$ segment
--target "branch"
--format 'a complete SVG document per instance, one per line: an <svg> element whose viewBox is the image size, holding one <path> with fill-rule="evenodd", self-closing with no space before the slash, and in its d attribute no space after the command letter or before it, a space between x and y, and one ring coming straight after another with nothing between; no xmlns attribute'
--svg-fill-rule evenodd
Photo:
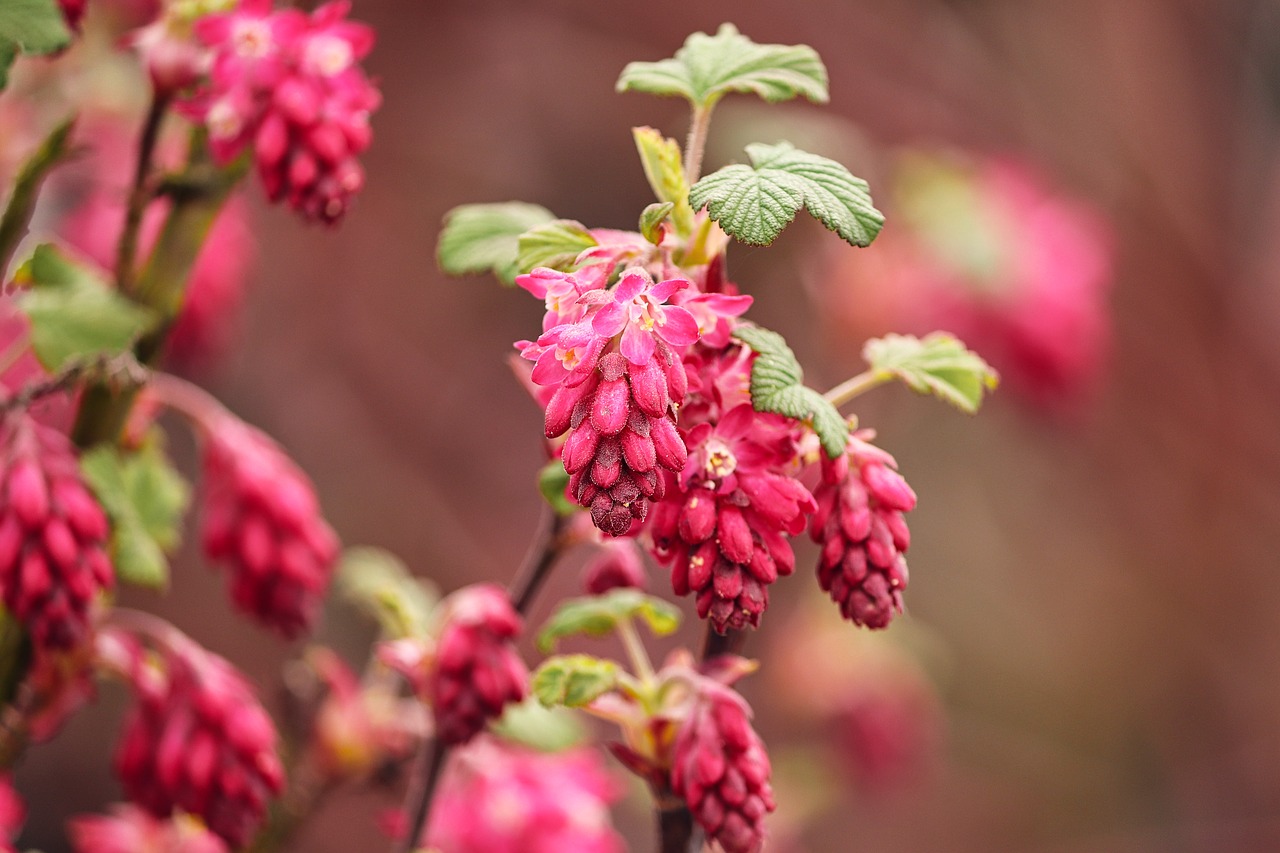
<svg viewBox="0 0 1280 853"><path fill-rule="evenodd" d="M131 353L126 352L111 356L102 355L88 360L73 362L48 378L28 385L10 396L0 400L0 413L6 413L27 407L39 399L70 390L80 383L90 381L122 387L139 387L147 383L151 372L138 362Z"/></svg>
<svg viewBox="0 0 1280 853"><path fill-rule="evenodd" d="M154 196L148 184L153 165L154 152L160 129L169 101L168 95L156 92L153 96L140 139L133 181L127 205L125 222L118 245L114 272L118 288L122 293L129 294L133 286L134 266L140 230L146 207Z"/></svg>

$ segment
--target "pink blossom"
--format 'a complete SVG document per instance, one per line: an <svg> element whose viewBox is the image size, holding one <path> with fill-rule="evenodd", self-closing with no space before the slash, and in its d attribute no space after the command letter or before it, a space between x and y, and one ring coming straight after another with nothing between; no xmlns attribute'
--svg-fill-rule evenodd
<svg viewBox="0 0 1280 853"><path fill-rule="evenodd" d="M451 745L466 743L481 731L490 720L497 718L508 703L521 701L527 691L528 671L516 652L512 642L522 628L522 619L511 605L504 590L492 583L467 587L454 593L449 600L446 620L438 638L433 668L426 682L426 691L435 717L437 737Z"/></svg>
<svg viewBox="0 0 1280 853"><path fill-rule="evenodd" d="M228 414L209 426L204 455L202 541L209 558L229 564L232 599L241 610L289 638L307 630L316 616L331 577L339 546L336 535L323 517L311 481L267 435Z"/></svg>
<svg viewBox="0 0 1280 853"><path fill-rule="evenodd" d="M695 319L699 331L701 343L712 349L721 349L729 345L735 319L747 311L753 302L753 297L746 295L732 295L721 293L701 293L691 290L685 290L677 294L674 301L689 312Z"/></svg>
<svg viewBox="0 0 1280 853"><path fill-rule="evenodd" d="M757 853L764 845L764 816L776 808L770 783L771 766L763 743L750 724L750 708L735 691L703 678L700 692L690 713L681 726L675 739L671 781L672 790L686 801L694 817L712 840L728 853Z"/></svg>
<svg viewBox="0 0 1280 853"><path fill-rule="evenodd" d="M426 837L426 846L448 853L620 853L626 848L622 839L612 828L608 805L622 795L622 787L609 776L596 750L577 749L545 754L488 737L479 737L455 754L441 784Z"/></svg>
<svg viewBox="0 0 1280 853"><path fill-rule="evenodd" d="M247 843L265 818L268 799L282 791L285 776L277 754L277 735L273 722L238 671L230 663L170 629L157 666L138 659L133 667L131 683L139 700L124 724L116 755L116 771L130 800L158 818L168 818L178 809L201 817L212 832L237 849Z"/></svg>
<svg viewBox="0 0 1280 853"><path fill-rule="evenodd" d="M114 571L107 553L108 521L100 505L82 478L75 450L66 435L37 423L24 413L11 414L0 427L0 592L9 611L30 630L37 650L72 650L90 637L92 611L101 593L114 585Z"/></svg>
<svg viewBox="0 0 1280 853"><path fill-rule="evenodd" d="M373 47L373 30L345 18L350 4L341 0L324 4L308 15L294 9L272 11L269 0L244 0L234 12L202 18L196 25L197 36L215 52L208 88L189 100L186 107L209 128L211 149L220 162L228 162L252 143L259 175L271 200L284 200L309 219L332 223L341 219L352 197L363 187L364 175L357 158L371 143L369 116L379 105L380 95L358 64Z"/></svg>
<svg viewBox="0 0 1280 853"><path fill-rule="evenodd" d="M128 805L115 805L109 815L81 815L70 819L68 828L71 840L77 853L228 853L228 848L221 838L206 829L197 819L184 815L163 819L156 818L136 806Z"/></svg>
<svg viewBox="0 0 1280 853"><path fill-rule="evenodd" d="M10 773L0 773L0 853L16 853L16 849L12 843L19 833L26 819L27 813L26 805L13 787Z"/></svg>
<svg viewBox="0 0 1280 853"><path fill-rule="evenodd" d="M658 338L672 347L682 348L693 344L699 337L698 323L686 308L665 304L674 293L689 286L686 279L668 279L655 284L648 275L639 270L626 271L612 293L612 301L604 304L592 319L592 331L607 339L621 334L620 351L627 360L636 365L645 365L653 356Z"/></svg>
<svg viewBox="0 0 1280 853"><path fill-rule="evenodd" d="M822 546L817 574L821 585L839 606L843 616L856 624L872 628L885 628L903 609L903 593L909 577L904 556L911 539L903 514L916 506L916 494L897 471L893 457L863 440L869 435L851 437L847 453L835 460L823 459L822 482L815 492L818 504L810 529L812 538Z"/></svg>
<svg viewBox="0 0 1280 853"><path fill-rule="evenodd" d="M588 561L583 570L583 587L589 595L600 595L614 588L633 588L643 590L647 588L647 575L641 554L633 539L607 539L600 543L597 550Z"/></svg>

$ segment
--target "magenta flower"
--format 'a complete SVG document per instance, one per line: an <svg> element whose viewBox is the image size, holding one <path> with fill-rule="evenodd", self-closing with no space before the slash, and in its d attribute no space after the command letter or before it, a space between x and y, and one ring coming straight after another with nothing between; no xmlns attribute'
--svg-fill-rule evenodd
<svg viewBox="0 0 1280 853"><path fill-rule="evenodd" d="M443 780L426 837L426 846L444 853L561 853L621 853L626 846L612 826L608 806L624 792L607 771L598 752L581 748L557 753L539 752L481 736L455 754Z"/></svg>
<svg viewBox="0 0 1280 853"><path fill-rule="evenodd" d="M694 316L702 344L714 349L721 349L729 345L735 319L747 311L753 302L753 297L746 295L732 295L721 293L702 293L687 289L676 295L675 301Z"/></svg>
<svg viewBox="0 0 1280 853"><path fill-rule="evenodd" d="M594 316L591 323L592 331L608 339L621 334L620 351L629 362L638 366L644 365L653 357L658 339L673 347L681 348L693 345L699 338L698 323L686 308L665 304L676 292L690 286L686 279L669 279L655 284L644 270L632 269L625 272L612 294L612 302L604 304Z"/></svg>
<svg viewBox="0 0 1280 853"><path fill-rule="evenodd" d="M364 174L356 158L370 145L369 114L379 106L380 94L358 65L374 44L372 29L346 19L349 2L325 3L308 16L293 8L272 12L269 0L245 0L234 12L202 18L197 24L197 35L215 54L208 89L188 101L187 108L209 128L211 149L220 162L228 162L252 142L260 179L272 201L284 200L308 218L332 224L342 217L351 199L363 186Z"/></svg>
<svg viewBox="0 0 1280 853"><path fill-rule="evenodd" d="M764 816L776 808L770 783L771 765L762 741L750 724L750 708L742 697L729 688L704 679L696 704L676 735L671 776L672 790L686 801L694 817L712 840L728 853L755 853L762 848L764 840Z"/></svg>
<svg viewBox="0 0 1280 853"><path fill-rule="evenodd" d="M277 735L273 722L243 677L229 662L179 635L167 639L161 667L144 664L134 666L131 681L139 700L124 724L115 759L116 771L128 798L157 818L168 818L178 810L201 817L210 830L236 849L248 843L265 818L269 799L283 790L284 774L277 753Z"/></svg>
<svg viewBox="0 0 1280 853"><path fill-rule="evenodd" d="M910 535L903 514L916 506L916 495L897 470L893 456L863 440L869 437L866 433L851 437L847 453L835 460L823 459L821 485L814 491L819 505L810 525L811 537L822 546L817 576L823 589L829 593L846 619L869 628L885 628L903 609L903 592L909 578L904 554L910 543Z"/></svg>
<svg viewBox="0 0 1280 853"><path fill-rule="evenodd" d="M166 819L157 819L138 807L130 805L115 805L109 815L80 815L70 820L68 827L70 837L77 853L228 853L228 848L222 839L205 828L198 819L183 815Z"/></svg>
<svg viewBox="0 0 1280 853"><path fill-rule="evenodd" d="M101 593L114 585L114 572L107 553L108 521L98 501L83 480L73 446L65 434L37 423L25 414L15 414L0 427L0 589L5 607L30 631L36 650L68 650L83 644L90 634L93 609Z"/></svg>

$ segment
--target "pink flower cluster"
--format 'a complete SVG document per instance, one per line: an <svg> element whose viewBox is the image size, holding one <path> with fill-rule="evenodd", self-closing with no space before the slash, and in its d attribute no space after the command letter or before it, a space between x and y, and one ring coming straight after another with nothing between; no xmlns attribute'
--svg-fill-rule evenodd
<svg viewBox="0 0 1280 853"><path fill-rule="evenodd" d="M500 716L506 704L523 700L527 689L528 671L511 644L522 628L522 621L511 605L505 592L497 585L483 584L465 588L453 594L449 603L449 615L439 635L434 667L425 686L434 713L438 736L445 744L456 745L470 741L491 720Z"/></svg>
<svg viewBox="0 0 1280 853"><path fill-rule="evenodd" d="M621 853L626 847L610 823L609 804L619 798L623 789L609 776L597 752L583 749L556 753L539 752L489 737L479 737L453 755L434 806L424 845L441 853L562 853Z"/></svg>
<svg viewBox="0 0 1280 853"><path fill-rule="evenodd" d="M847 453L834 461L823 459L822 483L817 490L818 511L811 521L811 536L822 546L818 575L821 587L829 593L846 619L871 628L885 628L895 615L902 612L902 595L909 577L903 553L909 548L910 534L902 514L914 508L917 496L898 472L892 456L855 436L850 441Z"/></svg>
<svg viewBox="0 0 1280 853"><path fill-rule="evenodd" d="M252 144L257 171L271 200L285 200L306 218L332 224L340 220L365 179L357 158L371 144L370 115L380 103L380 95L358 64L373 47L374 35L370 27L346 20L350 4L341 0L324 4L308 15L296 9L272 10L270 0L243 0L233 12L201 18L196 25L197 37L214 52L208 87L191 100L190 109L208 126L211 148L219 162L229 162Z"/></svg>
<svg viewBox="0 0 1280 853"><path fill-rule="evenodd" d="M133 652L128 673L138 701L125 722L116 757L116 770L129 799L157 818L168 818L178 810L201 817L210 830L235 849L247 843L264 819L269 798L282 791L285 776L277 754L277 735L272 721L240 674L225 660L180 635L168 638L158 660L153 660L127 635L120 644Z"/></svg>
<svg viewBox="0 0 1280 853"><path fill-rule="evenodd" d="M114 585L114 572L106 551L108 524L102 509L82 479L75 451L66 435L38 423L25 414L10 415L0 427L0 586L5 606L28 628L38 650L67 650L84 643L90 630L90 612L100 593Z"/></svg>
<svg viewBox="0 0 1280 853"><path fill-rule="evenodd" d="M675 408L684 398L688 381L679 353L700 337L697 322L688 310L666 302L689 283L681 278L656 282L641 268L628 269L613 290L603 289L600 280L542 269L516 279L521 286L547 301L547 331L535 342L518 342L523 357L535 361L531 379L538 385L555 387L546 408L545 433L549 439L568 433L560 456L571 478L569 496L590 511L594 524L614 537L626 534L636 521L644 522L651 500L661 500L666 491L660 469L676 473L683 468L688 453L675 425Z"/></svg>
<svg viewBox="0 0 1280 853"><path fill-rule="evenodd" d="M694 817L710 838L728 853L754 853L762 848L764 839L763 817L776 808L769 780L771 766L762 742L750 724L750 709L741 697L728 687L707 680L702 685L695 705L676 736L671 779L672 790L686 801Z"/></svg>
<svg viewBox="0 0 1280 853"><path fill-rule="evenodd" d="M311 481L266 434L229 415L209 426L204 455L202 540L208 557L231 564L231 595L238 608L289 638L300 634L312 624L325 594L338 551L338 539L322 517Z"/></svg>
<svg viewBox="0 0 1280 853"><path fill-rule="evenodd" d="M0 853L16 853L16 848L13 843L26 819L26 805L13 787L10 775L7 772L0 774Z"/></svg>
<svg viewBox="0 0 1280 853"><path fill-rule="evenodd" d="M69 835L77 853L228 853L229 849L222 839L202 826L199 821L187 816L159 819L135 806L118 804L109 815L83 815L73 818L69 823Z"/></svg>

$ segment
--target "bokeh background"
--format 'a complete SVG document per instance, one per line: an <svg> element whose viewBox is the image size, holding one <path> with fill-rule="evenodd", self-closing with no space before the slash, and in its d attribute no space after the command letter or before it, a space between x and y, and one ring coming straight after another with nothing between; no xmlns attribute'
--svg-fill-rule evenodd
<svg viewBox="0 0 1280 853"><path fill-rule="evenodd" d="M830 69L831 104L759 108L745 98L727 99L713 125L708 169L740 157L741 142L805 135L882 191L894 150L903 145L1018 157L1107 218L1115 255L1105 304L1112 332L1105 372L1088 394L1050 412L999 392L975 419L897 387L876 391L856 407L916 488L908 615L887 640L930 697L887 719L936 749L890 785L865 784L815 690L834 659L864 659L874 647L851 626L825 630L807 569L779 585L768 617L745 651L766 663L744 686L779 764L779 847L820 851L1021 851L1047 853L1280 850L1280 160L1280 3L1242 0L919 0L556 2L357 0L353 15L377 27L378 45L366 64L384 92L364 193L340 230L310 228L251 193L260 252L236 349L202 379L241 415L276 436L313 477L329 518L346 542L384 545L446 590L480 579L506 580L521 560L541 513L532 477L542 462L538 411L510 374L511 342L537 330L541 306L484 278L448 279L435 268L435 240L443 213L460 202L526 200L594 226L630 228L649 197L629 129L646 123L682 139L687 120L680 102L612 92L625 61L669 57L688 33L731 21L755 41L812 44ZM824 313L823 286L840 287L833 237L809 221L790 229L771 250L731 249L732 276L757 299L750 317L787 335L818 388L860 371L856 342ZM99 708L32 755L19 778L35 804L25 840L53 853L66 815L98 808L112 793L108 756L122 697L107 691ZM134 595L245 667L269 697L290 649L228 614L221 583L189 552L167 597ZM355 792L331 799L293 848L321 853L375 848L372 815L395 797ZM337 612L323 634L355 657L370 632ZM617 812L636 851L653 844L642 797ZM534 613L577 583L570 564Z"/></svg>

